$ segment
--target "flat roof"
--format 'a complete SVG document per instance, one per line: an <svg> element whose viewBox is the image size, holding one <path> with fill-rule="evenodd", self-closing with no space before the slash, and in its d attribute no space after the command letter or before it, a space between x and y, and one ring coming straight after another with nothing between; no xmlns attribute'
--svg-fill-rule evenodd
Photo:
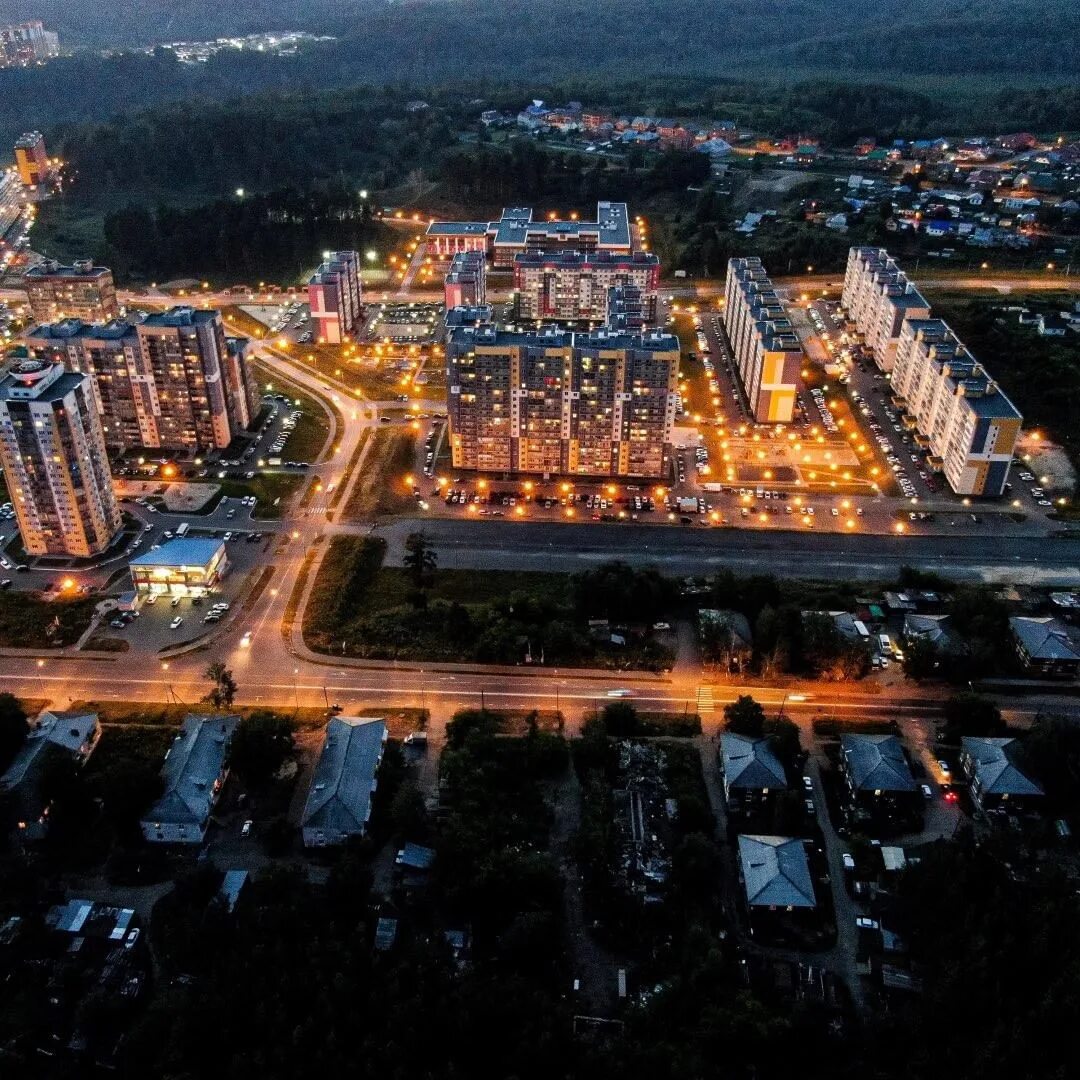
<svg viewBox="0 0 1080 1080"><path fill-rule="evenodd" d="M100 277L112 273L108 267L94 266L80 268L72 265L50 267L44 264L29 268L25 273L25 277L43 278L56 277L67 277L90 278Z"/></svg>
<svg viewBox="0 0 1080 1080"><path fill-rule="evenodd" d="M213 538L201 538L179 537L165 542L156 550L151 550L131 560L128 566L135 567L207 566L218 553L225 548L224 540Z"/></svg>
<svg viewBox="0 0 1080 1080"><path fill-rule="evenodd" d="M27 393L28 384L19 378L17 372L11 371L0 382L0 399L15 402L48 402L60 400L71 391L81 385L88 376L77 372L65 372L50 382L46 383L39 388L34 387L35 393ZM12 390L21 391L12 395Z"/></svg>

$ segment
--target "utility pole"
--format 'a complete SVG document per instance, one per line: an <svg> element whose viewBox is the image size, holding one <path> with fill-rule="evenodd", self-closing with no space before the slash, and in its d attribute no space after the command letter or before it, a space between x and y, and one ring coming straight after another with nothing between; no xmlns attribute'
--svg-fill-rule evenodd
<svg viewBox="0 0 1080 1080"><path fill-rule="evenodd" d="M784 708L789 695L786 693L781 704L781 706L777 716L777 723L783 718Z"/></svg>

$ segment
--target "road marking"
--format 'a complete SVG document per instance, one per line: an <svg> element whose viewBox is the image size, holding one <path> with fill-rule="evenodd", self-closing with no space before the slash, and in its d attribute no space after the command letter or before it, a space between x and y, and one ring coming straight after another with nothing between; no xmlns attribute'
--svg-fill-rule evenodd
<svg viewBox="0 0 1080 1080"><path fill-rule="evenodd" d="M712 686L703 685L698 687L697 696L697 710L699 715L704 715L711 714L715 711Z"/></svg>

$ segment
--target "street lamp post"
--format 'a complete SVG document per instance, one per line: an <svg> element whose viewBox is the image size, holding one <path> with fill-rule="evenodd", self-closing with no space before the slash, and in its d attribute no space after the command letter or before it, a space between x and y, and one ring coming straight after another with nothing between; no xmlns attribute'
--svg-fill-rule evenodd
<svg viewBox="0 0 1080 1080"><path fill-rule="evenodd" d="M169 685L167 681L167 672L169 668L169 662L162 662L161 666L163 685L165 692L167 703L171 703L171 693Z"/></svg>
<svg viewBox="0 0 1080 1080"><path fill-rule="evenodd" d="M47 699L48 695L46 692L42 672L45 665L45 659L37 659L37 666L39 684L43 698Z"/></svg>
<svg viewBox="0 0 1080 1080"><path fill-rule="evenodd" d="M298 702L298 677L299 669L295 667L293 672L294 692L294 708L297 712L299 707Z"/></svg>

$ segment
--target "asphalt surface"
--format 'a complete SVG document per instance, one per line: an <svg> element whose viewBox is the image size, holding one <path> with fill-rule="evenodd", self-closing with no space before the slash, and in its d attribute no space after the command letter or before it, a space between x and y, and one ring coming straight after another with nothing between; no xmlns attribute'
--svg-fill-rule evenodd
<svg viewBox="0 0 1080 1080"><path fill-rule="evenodd" d="M770 573L783 577L871 580L894 575L904 565L916 566L965 581L1006 581L1037 585L1074 583L1080 575L1080 536L1054 539L994 535L970 537L783 532L760 532L689 525L679 527L630 523L617 525L410 518L375 530L389 541L388 563L399 561L404 539L410 532L423 531L432 539L441 567L574 571L614 558L641 565L655 565L672 575L707 574L725 566L744 572Z"/></svg>

